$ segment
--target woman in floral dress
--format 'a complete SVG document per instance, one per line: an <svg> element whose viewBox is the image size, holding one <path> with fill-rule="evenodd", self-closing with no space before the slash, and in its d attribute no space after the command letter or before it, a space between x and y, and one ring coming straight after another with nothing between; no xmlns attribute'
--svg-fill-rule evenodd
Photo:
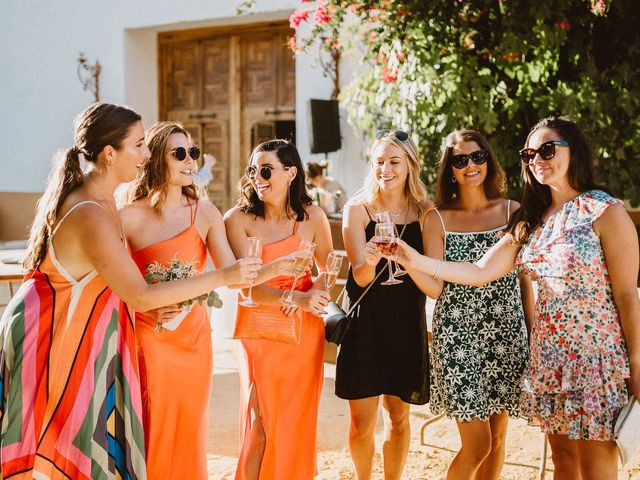
<svg viewBox="0 0 640 480"><path fill-rule="evenodd" d="M524 194L521 208L511 218L505 236L476 263L444 262L421 255L400 241L395 257L401 263L447 281L480 286L502 276L517 266L538 282L538 299L534 310L530 341L531 357L524 379L520 404L523 414L546 434L551 445L555 479L616 479L617 455L613 431L620 410L629 400L629 393L640 400L640 304L636 288L639 255L637 233L622 203L597 186L592 158L587 142L575 123L563 117L548 117L534 126L520 155L523 161Z"/></svg>
<svg viewBox="0 0 640 480"><path fill-rule="evenodd" d="M482 287L476 287L430 279L425 294L437 299L433 319L433 343L431 351L430 411L435 414L445 413L456 420L461 439L461 448L449 468L448 479L499 479L504 461L504 444L509 416L518 416L519 384L528 359L527 336L518 275L515 269L503 277ZM447 261L472 262L482 257L499 239L511 214L520 205L502 197L506 187L505 176L486 139L474 130L458 130L448 135L443 143L436 186L436 208L427 213L422 231L426 255ZM523 292L531 299L532 293L528 277L523 276Z"/></svg>

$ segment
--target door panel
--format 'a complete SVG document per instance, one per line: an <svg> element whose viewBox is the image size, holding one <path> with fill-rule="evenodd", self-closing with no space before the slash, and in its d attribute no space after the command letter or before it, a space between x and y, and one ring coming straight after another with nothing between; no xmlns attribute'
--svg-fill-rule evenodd
<svg viewBox="0 0 640 480"><path fill-rule="evenodd" d="M295 120L295 61L287 46L287 39L293 30L283 24L263 26L240 27L232 31L225 29L194 32L192 39L182 31L180 35L168 33L160 35L160 79L161 119L180 121L193 136L194 142L201 146L202 152L214 155L218 162L213 169L214 179L207 188L212 202L223 212L234 204L238 180L243 172L253 144L258 138L252 139L252 132L260 131L260 140L268 133L264 126L278 120ZM252 128L259 125L258 130Z"/></svg>

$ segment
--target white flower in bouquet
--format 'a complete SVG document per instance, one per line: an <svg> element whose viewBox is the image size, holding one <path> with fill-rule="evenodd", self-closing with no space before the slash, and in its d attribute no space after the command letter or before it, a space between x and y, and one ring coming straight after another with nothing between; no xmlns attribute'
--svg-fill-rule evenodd
<svg viewBox="0 0 640 480"><path fill-rule="evenodd" d="M155 283L182 279L196 276L198 272L196 267L199 262L197 260L187 261L182 261L174 257L168 264L163 264L156 261L147 264L147 273L145 278L148 283ZM206 302L209 307L221 308L223 303L216 291L212 290L211 292L178 303L177 306L181 308L188 307L197 302L200 304Z"/></svg>

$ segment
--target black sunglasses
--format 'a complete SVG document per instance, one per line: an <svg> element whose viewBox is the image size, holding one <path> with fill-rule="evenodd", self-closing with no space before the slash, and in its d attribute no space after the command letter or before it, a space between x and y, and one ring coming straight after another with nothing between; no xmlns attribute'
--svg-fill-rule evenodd
<svg viewBox="0 0 640 480"><path fill-rule="evenodd" d="M200 157L200 149L195 146L191 146L188 150L183 147L178 147L170 151L178 161L185 161L188 152L191 159L196 160Z"/></svg>
<svg viewBox="0 0 640 480"><path fill-rule="evenodd" d="M386 136L394 136L398 140L402 142L407 141L409 137L409 133L399 130L392 131L390 130L378 130L375 134L375 139L378 140Z"/></svg>
<svg viewBox="0 0 640 480"><path fill-rule="evenodd" d="M461 169L465 168L468 164L469 159L476 165L480 165L485 163L489 157L489 153L486 149L481 149L471 153L467 155L461 154L451 156L450 160L453 167L457 169Z"/></svg>
<svg viewBox="0 0 640 480"><path fill-rule="evenodd" d="M272 167L266 166L261 167L259 170L254 166L250 166L245 169L245 173L248 178L252 180L255 179L259 171L260 176L265 180L269 180L271 177L274 169ZM288 170L289 168L288 166L284 166L284 170Z"/></svg>
<svg viewBox="0 0 640 480"><path fill-rule="evenodd" d="M542 143L537 149L527 148L519 150L519 155L522 162L528 165L532 164L537 153L543 160L550 160L555 156L556 146L570 146L568 142L564 140L553 140Z"/></svg>

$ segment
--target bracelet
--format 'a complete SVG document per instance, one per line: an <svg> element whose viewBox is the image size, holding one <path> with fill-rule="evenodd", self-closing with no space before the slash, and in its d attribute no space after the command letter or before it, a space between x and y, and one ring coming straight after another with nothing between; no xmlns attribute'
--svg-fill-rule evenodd
<svg viewBox="0 0 640 480"><path fill-rule="evenodd" d="M438 274L440 269L441 263L441 261L439 260L437 260L436 268L434 273L432 277L434 278L432 279L437 279Z"/></svg>

